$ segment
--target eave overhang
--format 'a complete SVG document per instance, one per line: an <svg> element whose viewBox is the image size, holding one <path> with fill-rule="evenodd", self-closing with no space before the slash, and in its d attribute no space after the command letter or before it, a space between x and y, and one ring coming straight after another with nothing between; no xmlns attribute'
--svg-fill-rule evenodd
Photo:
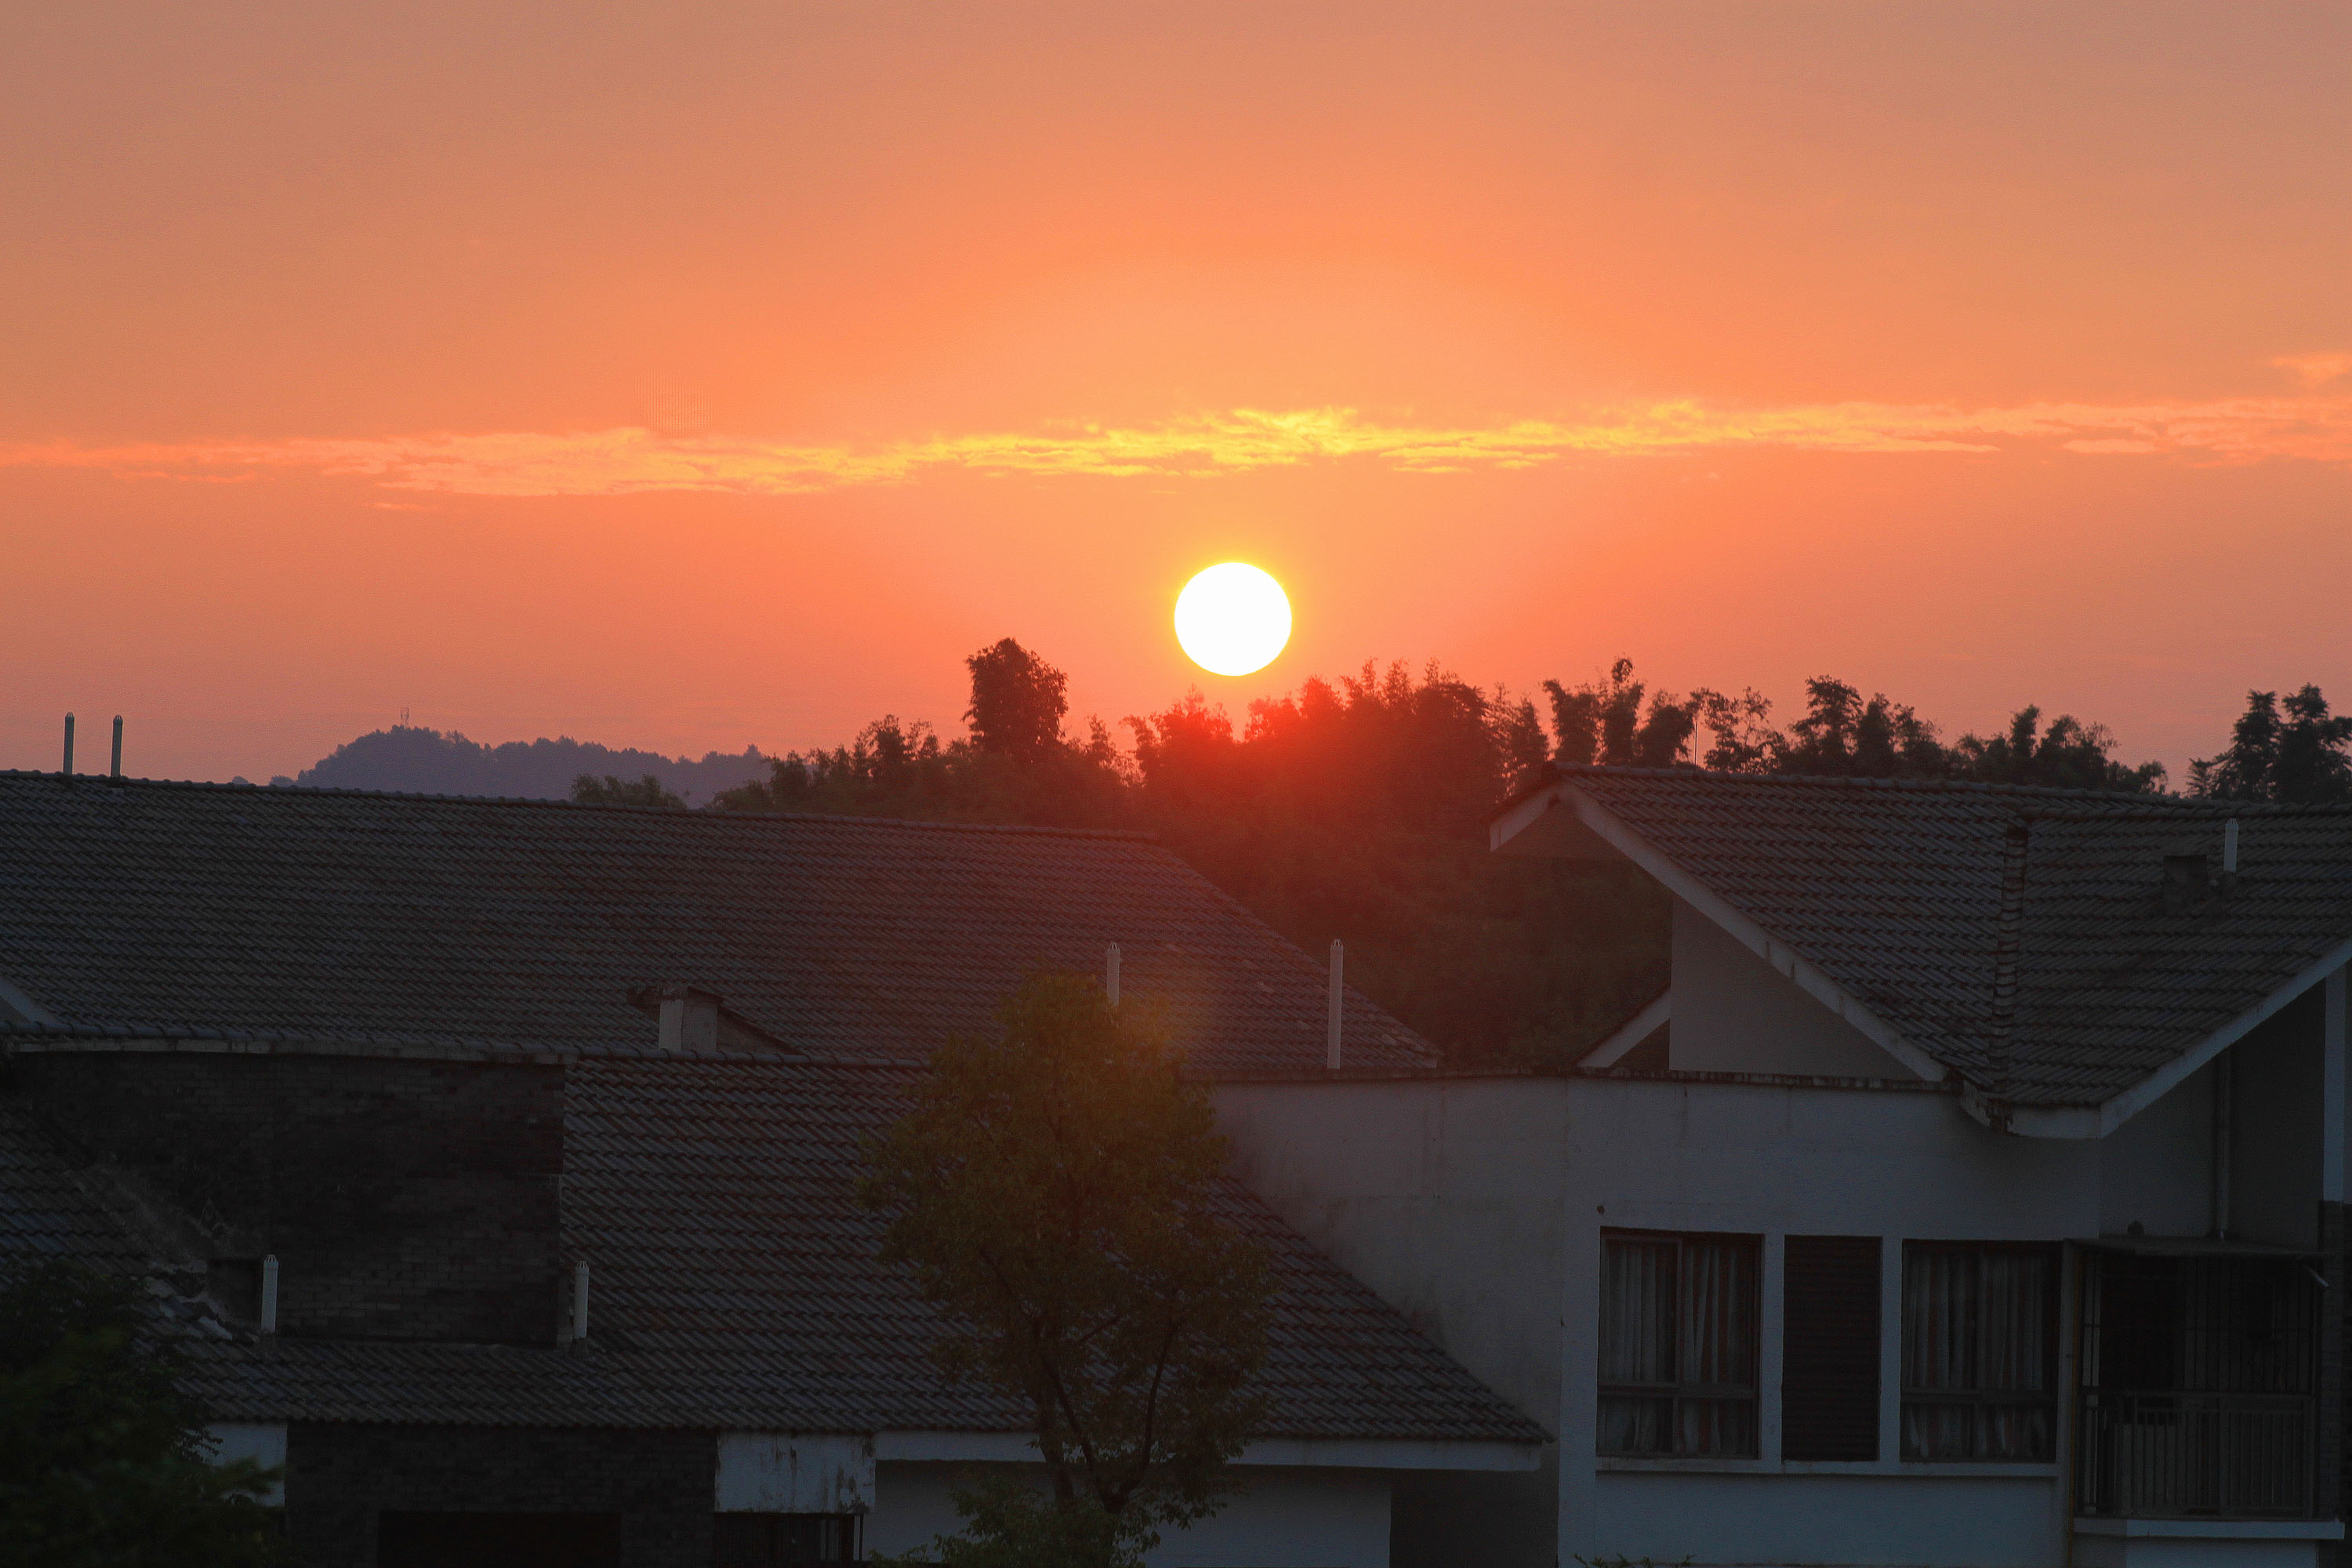
<svg viewBox="0 0 2352 1568"><path fill-rule="evenodd" d="M1498 852L1573 858L1621 858L1638 866L1685 902L1691 905L1926 1082L1943 1082L1951 1073L1946 1066L1908 1040L1816 965L1742 913L1570 782L1563 779L1536 790L1497 814L1490 823L1490 847Z"/></svg>
<svg viewBox="0 0 2352 1568"><path fill-rule="evenodd" d="M1928 1082L1958 1081L1959 1105L1973 1120L1996 1131L2033 1138L2091 1141L2113 1132L2329 974L2352 962L2352 938L2339 942L2260 1002L2163 1067L2105 1100L2072 1105L2019 1105L1987 1090L1927 1056L1805 959L1688 874L1628 826L1563 778L1537 787L1500 809L1489 823L1490 848L1498 853L1561 858L1607 858L1632 861L1739 941Z"/></svg>

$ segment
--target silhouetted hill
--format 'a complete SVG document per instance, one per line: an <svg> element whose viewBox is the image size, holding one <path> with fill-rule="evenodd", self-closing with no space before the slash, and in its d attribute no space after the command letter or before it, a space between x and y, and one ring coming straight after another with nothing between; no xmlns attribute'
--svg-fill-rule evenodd
<svg viewBox="0 0 2352 1568"><path fill-rule="evenodd" d="M459 733L401 725L363 735L342 745L291 782L301 785L473 795L570 799L573 780L583 773L635 779L650 773L690 804L702 804L718 793L768 775L772 762L753 745L739 755L711 752L698 761L561 738L485 745Z"/></svg>

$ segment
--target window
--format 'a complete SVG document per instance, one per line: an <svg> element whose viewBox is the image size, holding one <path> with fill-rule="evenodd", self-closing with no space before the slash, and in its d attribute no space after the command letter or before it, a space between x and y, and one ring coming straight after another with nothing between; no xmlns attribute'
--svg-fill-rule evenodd
<svg viewBox="0 0 2352 1568"><path fill-rule="evenodd" d="M1904 1258L1903 1320L1902 1456L1906 1460L2044 1462L2054 1458L2058 1252L2050 1246L1906 1242Z"/></svg>
<svg viewBox="0 0 2352 1568"><path fill-rule="evenodd" d="M823 1564L848 1564L858 1561L857 1515L763 1512L724 1512L714 1515L714 1560L716 1568L814 1568Z"/></svg>
<svg viewBox="0 0 2352 1568"><path fill-rule="evenodd" d="M1781 1458L1801 1461L1870 1461L1878 1458L1880 1436L1881 1242L1876 1237L1791 1237L1785 1240Z"/></svg>
<svg viewBox="0 0 2352 1568"><path fill-rule="evenodd" d="M1598 1452L1608 1456L1755 1458L1758 1452L1759 1237L1613 1231L1603 1233Z"/></svg>
<svg viewBox="0 0 2352 1568"><path fill-rule="evenodd" d="M2084 1253L2081 1289L2081 1404L2077 1488L2082 1511L2089 1515L2212 1518L2306 1518L2319 1511L2319 1358L2323 1317L2320 1286L2306 1259L2291 1258L2101 1249Z"/></svg>

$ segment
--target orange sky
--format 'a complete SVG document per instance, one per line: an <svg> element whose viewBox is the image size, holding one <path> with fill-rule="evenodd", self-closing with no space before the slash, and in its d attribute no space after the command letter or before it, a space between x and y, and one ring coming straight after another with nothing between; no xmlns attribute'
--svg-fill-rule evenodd
<svg viewBox="0 0 2352 1568"><path fill-rule="evenodd" d="M1070 670L1076 707L1118 717L1199 684L1231 703L1370 658L1439 658L1480 681L1586 678L1622 652L1665 687L1759 685L1788 707L1806 675L1832 671L1964 729L2028 700L2110 723L2131 758L2212 751L2247 689L2318 681L2352 706L2352 118L2346 5L1720 2L1601 6L996 5L37 7L9 20L0 62L0 540L8 602L0 765L54 767L58 716L130 716L131 771L201 778L289 773L400 712L489 742L556 733L679 752L830 742L886 710L953 725L966 651L1009 632ZM1236 556L1275 571L1297 609L1293 648L1260 677L1223 681L1183 662L1166 616L1190 572Z"/></svg>

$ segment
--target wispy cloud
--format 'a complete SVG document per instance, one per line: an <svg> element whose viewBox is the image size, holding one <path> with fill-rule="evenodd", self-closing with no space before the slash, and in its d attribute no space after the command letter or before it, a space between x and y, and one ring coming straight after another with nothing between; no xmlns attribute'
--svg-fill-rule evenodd
<svg viewBox="0 0 2352 1568"><path fill-rule="evenodd" d="M2352 464L2352 395L2315 395L2126 405L2045 404L1981 409L1858 403L1737 410L1682 399L1586 411L1574 416L1473 424L1382 419L1341 407L1280 412L1241 408L1124 427L1063 424L1028 432L950 435L866 445L806 444L735 436L667 436L634 426L583 433L509 433L88 447L59 443L0 446L0 467L80 468L145 476L221 480L276 470L369 478L393 489L490 496L532 497L677 491L784 495L908 482L954 469L991 475L1200 478L1323 462L1370 463L1419 474L1533 468L1580 457L1664 455L1759 447L1837 453L1992 452L2024 445L2090 456L2164 454L2202 462L2243 462L2273 458Z"/></svg>

